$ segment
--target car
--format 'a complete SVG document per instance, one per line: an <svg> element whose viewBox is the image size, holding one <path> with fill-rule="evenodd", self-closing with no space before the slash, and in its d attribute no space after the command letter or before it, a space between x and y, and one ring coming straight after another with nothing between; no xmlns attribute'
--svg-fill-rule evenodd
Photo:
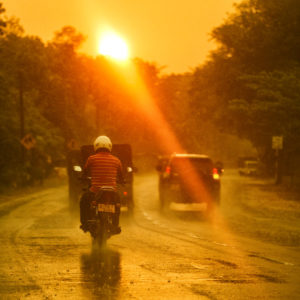
<svg viewBox="0 0 300 300"><path fill-rule="evenodd" d="M220 179L221 171L217 168L215 166L211 158L207 155L195 154L173 154L168 157L164 156L159 158L156 168L159 173L159 191L160 209L166 209L171 202L190 203L206 203L209 210L220 203L220 190L221 184Z"/></svg>
<svg viewBox="0 0 300 300"><path fill-rule="evenodd" d="M255 158L249 157L243 158L245 159L240 158L238 163L239 169L239 174L242 176L256 176L258 172L258 160Z"/></svg>
<svg viewBox="0 0 300 300"><path fill-rule="evenodd" d="M127 207L129 213L133 212L134 205L133 192L133 186L134 172L137 172L137 168L133 166L132 157L132 150L131 145L127 144L114 144L111 151L113 155L119 158L122 164L125 184L120 186L120 198L122 207ZM95 153L93 145L83 145L80 150L73 150L69 152L67 162L68 160L69 193L70 207L79 207L79 199L85 184L78 180L77 168L82 169L86 162L87 158Z"/></svg>

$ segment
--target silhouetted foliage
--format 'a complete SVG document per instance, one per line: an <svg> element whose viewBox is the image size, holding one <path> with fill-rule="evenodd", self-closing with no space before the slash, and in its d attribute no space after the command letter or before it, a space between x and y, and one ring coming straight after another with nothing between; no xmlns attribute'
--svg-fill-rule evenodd
<svg viewBox="0 0 300 300"><path fill-rule="evenodd" d="M236 6L236 12L212 32L212 36L219 44L219 48L212 52L207 63L197 68L193 73L161 75L161 68L154 64L136 58L132 62L145 85L148 94L160 110L181 144L187 151L211 154L221 158L233 156L236 151L238 140L234 135L250 140L265 158L270 148L272 135L283 135L286 149L293 153L299 150L299 101L300 95L299 72L299 3L295 0L248 0ZM131 143L137 153L158 153L160 142L154 140L155 131L161 130L154 121L144 117L135 102L139 101L120 76L117 65L103 56L91 57L77 52L86 37L69 25L54 33L54 38L46 44L37 37L26 36L17 18L3 17L4 9L0 1L0 154L0 180L2 184L16 186L42 180L51 172L52 162L63 158L70 145L90 143L100 134L108 134L115 143ZM35 144L25 150L20 141L28 133L34 138ZM21 111L24 117L23 129ZM135 90L134 82L130 88Z"/></svg>
<svg viewBox="0 0 300 300"><path fill-rule="evenodd" d="M39 182L49 174L54 165L51 163L63 158L71 143L75 140L78 146L87 143L91 143L95 137L101 134L107 134L116 142L134 143L143 147L144 134L148 134L143 117L138 114L128 92L118 77L113 63L101 56L93 58L78 53L79 48L84 40L84 36L70 26L66 26L55 33L53 40L45 44L38 37L26 36L17 19L13 18L6 18L6 23L0 18L1 22L0 51L0 106L1 110L0 121L0 182L5 185L17 186ZM154 90L157 85L159 69L154 65L136 59L134 63L147 83L148 88ZM35 143L26 148L21 144L22 138L28 134L32 136ZM0 17L4 11L1 2L0 11Z"/></svg>
<svg viewBox="0 0 300 300"><path fill-rule="evenodd" d="M3 35L4 31L5 26L6 28L6 23L3 19L2 16L5 11L5 10L2 3L0 1L0 36Z"/></svg>
<svg viewBox="0 0 300 300"><path fill-rule="evenodd" d="M218 42L219 47L211 53L209 61L195 70L191 91L194 104L200 117L207 118L211 115L221 130L249 139L258 150L264 160L271 152L272 136L283 135L285 151L297 155L300 150L300 130L299 126L300 112L299 108L300 94L299 86L300 82L300 2L296 0L248 0L236 5L236 12L228 17L222 25L214 29L212 33L213 39Z"/></svg>

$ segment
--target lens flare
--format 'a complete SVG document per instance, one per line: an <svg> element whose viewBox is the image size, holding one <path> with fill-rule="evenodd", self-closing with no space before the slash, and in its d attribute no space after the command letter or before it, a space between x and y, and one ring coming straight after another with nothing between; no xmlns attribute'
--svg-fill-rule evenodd
<svg viewBox="0 0 300 300"><path fill-rule="evenodd" d="M120 78L129 96L133 103L131 103L138 113L143 116L144 120L150 124L152 129L152 134L151 139L159 143L161 150L165 153L185 153L185 150L180 143L174 131L157 105L155 100L149 91L146 85L143 81L136 68L132 64L128 64L124 69L120 68ZM202 198L205 201L208 207L214 208L208 218L211 224L212 234L214 238L213 243L221 246L220 251L224 251L239 261L239 267L247 270L248 274L257 272L257 268L249 263L248 258L248 253L243 246L236 240L235 235L231 233L231 230L219 207L215 207L213 200L210 194L198 173L187 159L180 167L179 172L183 174L186 169L192 170L184 182L185 187L189 192L195 202ZM220 179L215 176L215 181Z"/></svg>
<svg viewBox="0 0 300 300"><path fill-rule="evenodd" d="M121 37L116 34L112 32L105 32L107 33L103 34L100 40L99 45L99 53L105 56L108 56L115 59L120 60L124 60L128 59L129 56L129 52L128 47L126 43Z"/></svg>

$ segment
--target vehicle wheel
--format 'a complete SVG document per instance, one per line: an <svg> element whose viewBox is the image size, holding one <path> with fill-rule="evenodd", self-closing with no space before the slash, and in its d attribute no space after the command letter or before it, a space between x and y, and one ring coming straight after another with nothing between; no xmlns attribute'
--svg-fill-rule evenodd
<svg viewBox="0 0 300 300"><path fill-rule="evenodd" d="M94 238L94 245L100 248L101 248L105 247L107 239L106 232L105 228L98 222Z"/></svg>
<svg viewBox="0 0 300 300"><path fill-rule="evenodd" d="M160 187L159 193L160 209L162 211L166 209L168 204L168 202L167 191L165 187Z"/></svg>
<svg viewBox="0 0 300 300"><path fill-rule="evenodd" d="M207 202L207 206L206 211L207 216L210 217L214 214L215 209L220 205L220 192L218 191L213 191L210 198L211 201Z"/></svg>
<svg viewBox="0 0 300 300"><path fill-rule="evenodd" d="M134 207L133 196L131 193L130 196L129 195L127 202L128 200L127 205L129 215L132 215L134 210Z"/></svg>

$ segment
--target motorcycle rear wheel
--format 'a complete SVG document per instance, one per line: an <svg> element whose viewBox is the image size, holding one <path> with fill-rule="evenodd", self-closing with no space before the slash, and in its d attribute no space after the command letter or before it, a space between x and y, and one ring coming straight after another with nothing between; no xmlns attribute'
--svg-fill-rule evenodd
<svg viewBox="0 0 300 300"><path fill-rule="evenodd" d="M98 222L97 225L96 232L93 241L94 245L95 245L101 248L106 246L107 237L106 230L103 225Z"/></svg>

